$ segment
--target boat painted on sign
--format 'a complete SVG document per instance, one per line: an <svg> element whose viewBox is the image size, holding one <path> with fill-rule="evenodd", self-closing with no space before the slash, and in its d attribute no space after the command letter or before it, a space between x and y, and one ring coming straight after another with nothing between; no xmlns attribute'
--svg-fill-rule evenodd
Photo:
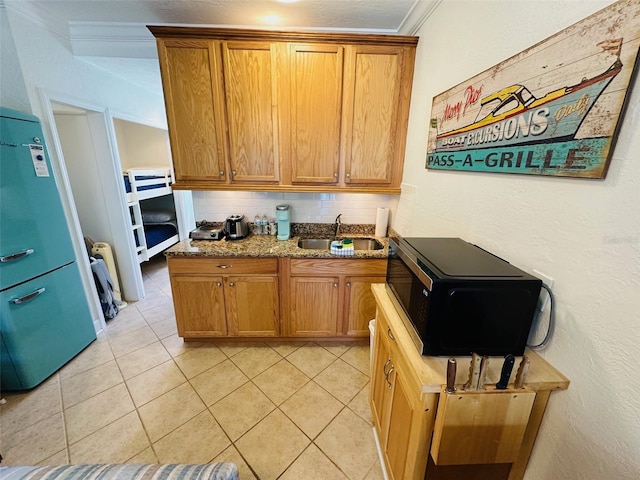
<svg viewBox="0 0 640 480"><path fill-rule="evenodd" d="M574 139L577 131L598 98L624 66L618 58L606 71L572 86L561 88L548 93L544 97L536 98L524 85L515 84L485 97L481 101L481 107L474 122L464 127L436 135L436 149L431 153L462 151L466 150L563 141Z"/></svg>

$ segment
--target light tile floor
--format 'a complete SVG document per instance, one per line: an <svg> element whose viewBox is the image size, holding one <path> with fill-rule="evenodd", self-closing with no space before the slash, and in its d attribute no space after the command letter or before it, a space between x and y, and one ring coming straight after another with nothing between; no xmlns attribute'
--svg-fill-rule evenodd
<svg viewBox="0 0 640 480"><path fill-rule="evenodd" d="M369 342L351 343L330 342L206 343L185 343L177 335L166 262L161 256L143 265L146 299L129 305L114 318L97 340L58 372L29 393L5 393L6 404L0 407L0 453L4 456L3 465L130 462L167 463L202 463L225 460L238 464L242 480L300 479L371 480L383 478L374 442L368 401L369 379Z"/></svg>

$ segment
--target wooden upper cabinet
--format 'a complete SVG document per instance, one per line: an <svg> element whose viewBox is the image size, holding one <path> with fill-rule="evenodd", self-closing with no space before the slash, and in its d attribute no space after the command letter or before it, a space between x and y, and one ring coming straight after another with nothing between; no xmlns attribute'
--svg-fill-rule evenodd
<svg viewBox="0 0 640 480"><path fill-rule="evenodd" d="M291 44L289 48L289 94L290 104L288 140L290 143L291 183L307 183L334 184L338 183L340 158L343 61L343 47L335 45Z"/></svg>
<svg viewBox="0 0 640 480"><path fill-rule="evenodd" d="M205 180L209 182L226 181L225 168L224 108L219 94L221 85L219 43L206 40L180 39L158 39L157 43L158 47L174 168L177 183Z"/></svg>
<svg viewBox="0 0 640 480"><path fill-rule="evenodd" d="M390 35L368 35L310 32L287 32L210 28L149 26L157 39L177 189L212 189L311 192L342 191L372 193L400 193L417 37Z"/></svg>
<svg viewBox="0 0 640 480"><path fill-rule="evenodd" d="M408 113L409 97L403 98L411 89L413 58L408 58L411 53L405 47L391 46L358 45L347 47L346 64L344 77L345 89L345 99L343 109L345 184L389 185L394 184L398 185L401 179L406 136L406 120ZM404 71L410 68L410 72Z"/></svg>
<svg viewBox="0 0 640 480"><path fill-rule="evenodd" d="M276 63L276 50L274 44L267 42L223 42L222 47L224 63L225 96L229 147L229 158L232 182L246 182L250 183L275 182L279 180L278 118Z"/></svg>

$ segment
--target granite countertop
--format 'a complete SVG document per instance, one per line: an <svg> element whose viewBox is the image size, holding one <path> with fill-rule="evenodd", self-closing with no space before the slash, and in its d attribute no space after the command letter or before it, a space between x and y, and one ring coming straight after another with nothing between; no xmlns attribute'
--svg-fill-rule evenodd
<svg viewBox="0 0 640 480"><path fill-rule="evenodd" d="M370 259L386 259L388 255L388 238L364 234L349 234L341 235L340 238L374 238L383 244L384 248L379 250L356 250L353 256L340 256L332 255L329 250L319 250L303 249L298 246L298 239L303 238L309 238L314 236L308 234L295 236L285 241L278 241L274 235L260 235L251 233L247 238L239 240L222 240L218 241L202 240L183 240L166 250L164 255L171 256L198 257L226 257L230 256L247 257L287 257L310 258ZM331 238L326 236L318 236L315 238Z"/></svg>

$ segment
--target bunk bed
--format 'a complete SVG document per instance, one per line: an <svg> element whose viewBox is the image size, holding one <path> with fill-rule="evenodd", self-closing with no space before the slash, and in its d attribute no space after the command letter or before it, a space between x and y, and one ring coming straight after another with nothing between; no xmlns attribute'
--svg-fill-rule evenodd
<svg viewBox="0 0 640 480"><path fill-rule="evenodd" d="M142 167L140 168L130 168L123 172L124 183L132 220L132 228L139 262L145 261L173 245L179 241L178 226L171 185L172 181L171 169L164 167ZM153 199L159 199L155 203Z"/></svg>

